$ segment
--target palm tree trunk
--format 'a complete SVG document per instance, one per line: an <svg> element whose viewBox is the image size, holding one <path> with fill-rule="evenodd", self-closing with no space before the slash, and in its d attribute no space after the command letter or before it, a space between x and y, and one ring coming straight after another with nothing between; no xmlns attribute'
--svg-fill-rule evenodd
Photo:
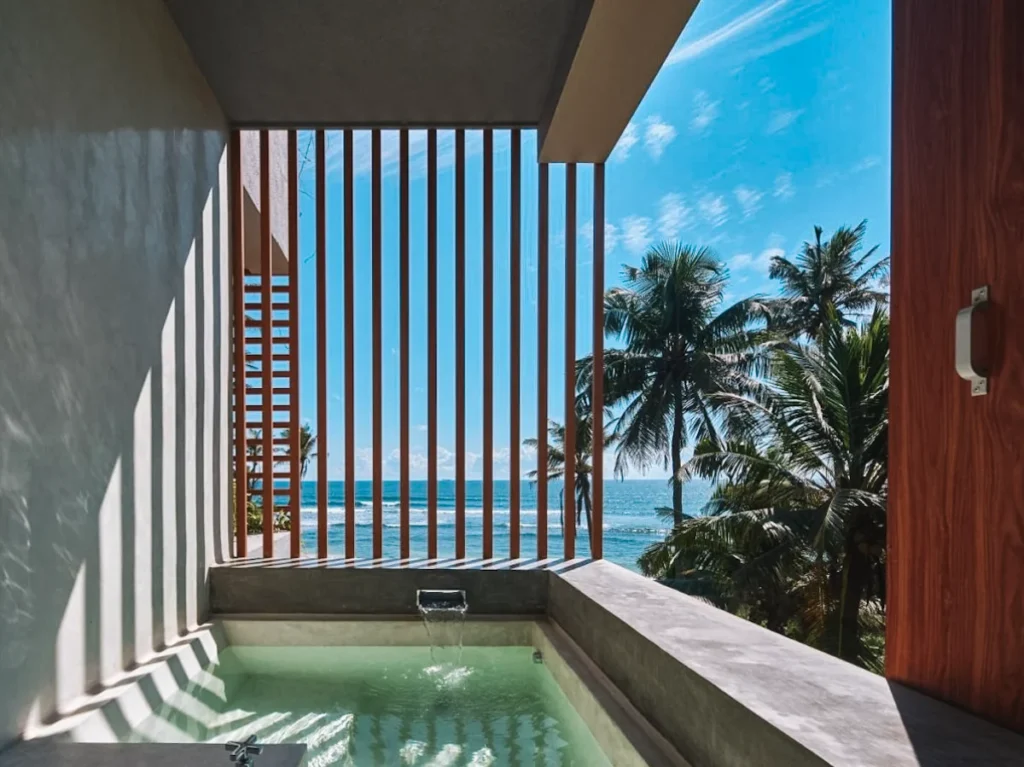
<svg viewBox="0 0 1024 767"><path fill-rule="evenodd" d="M674 393L673 422L671 451L673 498L673 521L676 526L680 525L683 519L682 492L682 481L680 477L684 422L683 418L682 393L682 383L677 383Z"/></svg>
<svg viewBox="0 0 1024 767"><path fill-rule="evenodd" d="M846 548L842 580L842 587L840 607L840 627L837 652L838 656L855 663L860 649L860 635L859 612L862 600L870 575L870 561L862 553L850 533Z"/></svg>
<svg viewBox="0 0 1024 767"><path fill-rule="evenodd" d="M588 478L584 478L581 491L583 507L586 513L587 526L588 534L592 535L593 526L592 511L592 502L590 486Z"/></svg>

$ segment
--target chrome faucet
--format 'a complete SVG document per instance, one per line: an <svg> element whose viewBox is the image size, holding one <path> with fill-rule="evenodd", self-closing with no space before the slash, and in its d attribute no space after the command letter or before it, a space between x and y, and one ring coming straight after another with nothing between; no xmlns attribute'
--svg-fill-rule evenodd
<svg viewBox="0 0 1024 767"><path fill-rule="evenodd" d="M254 757L262 754L262 747L256 744L256 735L254 734L243 741L231 741L225 744L226 750L230 752L230 758L231 762L236 764L240 767L252 767L255 761Z"/></svg>

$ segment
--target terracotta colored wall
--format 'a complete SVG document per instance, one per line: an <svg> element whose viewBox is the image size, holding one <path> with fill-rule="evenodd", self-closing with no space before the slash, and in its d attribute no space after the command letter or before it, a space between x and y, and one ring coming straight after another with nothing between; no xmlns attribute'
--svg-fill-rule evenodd
<svg viewBox="0 0 1024 767"><path fill-rule="evenodd" d="M1024 55L1024 4L1016 0L894 0L891 468L889 591L887 675L1006 725L1024 731ZM958 309L969 304L971 289L989 283L994 301L991 334L998 355L988 397L971 397L969 384L954 374L954 318Z"/></svg>

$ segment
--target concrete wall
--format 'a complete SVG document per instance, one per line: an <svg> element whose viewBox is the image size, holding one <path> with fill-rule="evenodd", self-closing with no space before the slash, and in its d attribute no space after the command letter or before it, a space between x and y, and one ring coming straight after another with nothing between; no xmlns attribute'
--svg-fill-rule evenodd
<svg viewBox="0 0 1024 767"><path fill-rule="evenodd" d="M161 0L0 0L0 362L0 749L32 722L74 708L76 697L170 642L205 616L207 570L226 550L229 494L228 419L229 326L225 125L221 111Z"/></svg>
<svg viewBox="0 0 1024 767"><path fill-rule="evenodd" d="M218 614L339 615L417 615L416 595L417 589L454 589L466 591L469 615L526 615L543 614L547 608L548 572L538 569L437 569L413 566L406 568L362 568L319 566L311 562L298 566L287 564L271 568L239 564L215 568L211 573L211 610Z"/></svg>

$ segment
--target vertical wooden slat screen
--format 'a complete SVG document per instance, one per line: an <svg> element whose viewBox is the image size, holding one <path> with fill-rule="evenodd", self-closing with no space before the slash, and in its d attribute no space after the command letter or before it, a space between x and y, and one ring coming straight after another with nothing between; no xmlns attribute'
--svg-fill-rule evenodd
<svg viewBox="0 0 1024 767"><path fill-rule="evenodd" d="M269 131L261 129L259 138L260 166L260 206L261 304L260 316L262 345L261 366L262 461L261 484L263 557L273 556L274 459L273 444L272 372L273 367L271 322L272 286L272 263L270 165Z"/></svg>
<svg viewBox="0 0 1024 767"><path fill-rule="evenodd" d="M246 505L251 483L256 480L263 507L263 553L273 556L275 492L283 499L275 508L291 515L290 557L301 556L301 464L299 406L299 195L297 131L287 130L288 170L287 199L272 198L270 133L264 129L251 134L259 139L259 274L246 277L241 133L232 132L229 148L230 213L234 327L235 553L247 556ZM515 128L510 131L509 228L509 558L522 557L521 433L522 211L522 134ZM482 558L495 558L494 370L494 131L482 130L481 234L482 238ZM399 557L409 560L412 548L411 509L411 314L410 131L398 130L399 399ZM454 256L455 558L467 558L466 387L467 344L466 317L466 132L454 130ZM438 135L434 128L426 133L427 510L426 552L429 559L438 559ZM372 558L384 558L383 353L383 158L381 130L371 130L371 303L373 420ZM355 328L355 135L346 129L343 138L344 353L345 557L356 557ZM536 557L548 559L548 461L550 288L550 165L538 162L537 321L537 444ZM563 486L563 558L576 557L575 485L577 435L575 373L577 295L577 164L565 165L564 386L565 460ZM316 251L317 505L317 557L328 557L328 432L326 219L327 153L326 132L316 129L314 206ZM591 391L593 440L591 510L588 526L591 558L603 557L603 514L605 166L594 167L593 231L592 340L594 375ZM275 276L271 207L287 205L288 270ZM259 458L249 453L257 445Z"/></svg>
<svg viewBox="0 0 1024 767"><path fill-rule="evenodd" d="M289 129L287 140L288 166L288 287L289 369L290 443L288 447L289 457L290 533L290 557L297 558L301 554L301 499L299 397L299 292L298 195L298 163L297 132Z"/></svg>
<svg viewBox="0 0 1024 767"><path fill-rule="evenodd" d="M322 559L327 557L327 513L328 503L327 458L328 454L327 437L328 424L327 401L327 376L326 299L327 288L326 269L326 142L324 130L317 130L315 138L315 153L316 175L315 187L316 265L317 286L316 293L317 335L317 458L318 487L317 492L317 556Z"/></svg>
<svg viewBox="0 0 1024 767"><path fill-rule="evenodd" d="M482 245L483 267L483 393L482 491L483 559L493 558L493 131L488 129L483 133L483 186L482 190L483 206Z"/></svg>
<svg viewBox="0 0 1024 767"><path fill-rule="evenodd" d="M547 443L548 395L548 241L549 176L547 163L539 163L538 170L538 293L537 297L538 317L538 364L537 383L538 399L537 414L538 418L537 455L537 559L546 559L548 554L547 515L548 488L547 473L548 447Z"/></svg>
<svg viewBox="0 0 1024 767"><path fill-rule="evenodd" d="M438 397L437 384L437 130L429 129L427 139L427 271L428 295L428 377L427 384L428 414L427 418L428 462L427 472L428 558L437 559L437 401Z"/></svg>
<svg viewBox="0 0 1024 767"><path fill-rule="evenodd" d="M592 405L592 428L591 489L592 505L590 539L592 559L603 558L603 502L604 406L604 289L605 233L605 167L603 163L594 164L593 237L593 292L592 350L593 360Z"/></svg>
<svg viewBox="0 0 1024 767"><path fill-rule="evenodd" d="M233 280L234 350L234 488L236 557L247 557L247 510L248 500L246 401L246 354L245 273L243 227L244 196L241 155L241 133L236 130L231 132L229 151L231 239Z"/></svg>
<svg viewBox="0 0 1024 767"><path fill-rule="evenodd" d="M519 129L513 129L511 133L510 164L510 409L509 518L509 557L516 560L520 555L520 506L521 502L520 459L520 300L520 233L521 133Z"/></svg>
<svg viewBox="0 0 1024 767"><path fill-rule="evenodd" d="M455 493L456 559L465 559L465 514L466 508L465 463L465 267L465 131L459 128L455 133L455 335Z"/></svg>
<svg viewBox="0 0 1024 767"><path fill-rule="evenodd" d="M565 408L564 425L565 430L564 447L564 479L563 526L564 559L572 559L575 555L576 503L575 499L576 451L575 368L576 296L576 192L577 170L574 162L566 165L565 254L565 370L564 393Z"/></svg>
<svg viewBox="0 0 1024 767"><path fill-rule="evenodd" d="M355 417L354 312L354 203L353 132L347 129L344 133L343 159L344 165L344 225L345 340L345 557L351 559L355 557L355 439L354 421Z"/></svg>
<svg viewBox="0 0 1024 767"><path fill-rule="evenodd" d="M400 557L407 560L410 555L410 464L409 363L409 153L409 132L403 128L400 132Z"/></svg>
<svg viewBox="0 0 1024 767"><path fill-rule="evenodd" d="M371 181L372 225L372 324L373 436L373 510L373 559L381 559L383 555L383 533L382 398L382 266L381 133L375 129L372 133L372 177Z"/></svg>

